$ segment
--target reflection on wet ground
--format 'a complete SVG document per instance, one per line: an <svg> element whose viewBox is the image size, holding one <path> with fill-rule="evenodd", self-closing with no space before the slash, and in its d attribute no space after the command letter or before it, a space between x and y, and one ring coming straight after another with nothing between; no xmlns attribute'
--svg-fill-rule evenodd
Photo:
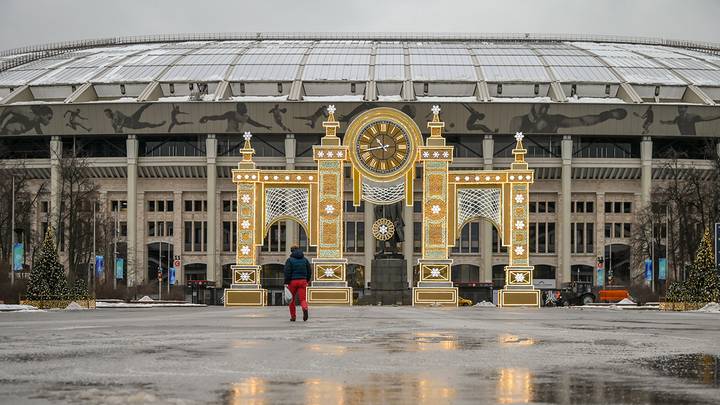
<svg viewBox="0 0 720 405"><path fill-rule="evenodd" d="M253 405L263 405L289 401L293 403L315 404L438 404L461 403L522 404L538 403L555 404L638 404L642 405L711 404L715 402L687 395L682 390L682 385L648 386L646 380L610 371L584 370L580 373L558 372L539 373L526 368L502 368L485 376L482 372L455 375L426 373L412 374L374 374L366 378L354 379L350 382L327 378L311 378L299 381L278 381L249 378L233 385L223 398L228 405L248 404Z"/></svg>
<svg viewBox="0 0 720 405"><path fill-rule="evenodd" d="M681 354L679 355L664 356L642 361L641 364L653 370L663 376L682 378L691 382L698 383L715 387L720 387L720 357L704 354Z"/></svg>
<svg viewBox="0 0 720 405"><path fill-rule="evenodd" d="M381 347L389 353L437 351L473 350L481 347L484 343L482 338L471 336L465 336L450 332L422 331L424 332L404 333L390 334L371 338L365 341Z"/></svg>

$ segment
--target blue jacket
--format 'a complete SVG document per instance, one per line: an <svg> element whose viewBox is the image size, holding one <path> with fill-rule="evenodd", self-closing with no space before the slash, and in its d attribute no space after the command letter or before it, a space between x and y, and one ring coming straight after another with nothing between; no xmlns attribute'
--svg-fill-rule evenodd
<svg viewBox="0 0 720 405"><path fill-rule="evenodd" d="M305 279L309 282L311 279L312 267L309 261L304 256L302 249L295 249L285 263L284 272L284 283L289 284L292 280L301 279Z"/></svg>

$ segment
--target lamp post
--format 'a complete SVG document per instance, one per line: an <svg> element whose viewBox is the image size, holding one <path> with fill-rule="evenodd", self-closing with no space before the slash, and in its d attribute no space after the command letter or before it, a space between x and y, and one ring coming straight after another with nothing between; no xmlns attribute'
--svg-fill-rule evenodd
<svg viewBox="0 0 720 405"><path fill-rule="evenodd" d="M15 177L13 174L11 182L12 191L11 189L11 253L11 263L10 272L11 282L11 286L14 286L15 259L14 248L15 250Z"/></svg>

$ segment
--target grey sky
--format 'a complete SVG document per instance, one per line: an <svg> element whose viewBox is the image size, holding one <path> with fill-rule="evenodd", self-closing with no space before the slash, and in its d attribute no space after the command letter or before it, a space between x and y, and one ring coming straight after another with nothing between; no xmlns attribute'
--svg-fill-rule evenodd
<svg viewBox="0 0 720 405"><path fill-rule="evenodd" d="M600 34L657 37L720 42L720 25L716 23L720 14L720 0L432 0L364 0L360 1L274 0L253 1L229 0L2 0L0 18L0 50L26 45L68 40L157 33L266 31L431 32L524 32Z"/></svg>

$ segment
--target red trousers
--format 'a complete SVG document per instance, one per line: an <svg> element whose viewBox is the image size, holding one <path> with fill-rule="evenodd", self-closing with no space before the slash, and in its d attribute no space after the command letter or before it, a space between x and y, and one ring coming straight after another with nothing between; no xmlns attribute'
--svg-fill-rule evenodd
<svg viewBox="0 0 720 405"><path fill-rule="evenodd" d="M308 309L308 305L306 299L306 289L308 285L307 280L303 279L296 279L291 281L288 287L289 290L292 294L293 298L289 305L290 315L292 319L296 319L296 296L300 295L299 296L301 307L304 311Z"/></svg>

